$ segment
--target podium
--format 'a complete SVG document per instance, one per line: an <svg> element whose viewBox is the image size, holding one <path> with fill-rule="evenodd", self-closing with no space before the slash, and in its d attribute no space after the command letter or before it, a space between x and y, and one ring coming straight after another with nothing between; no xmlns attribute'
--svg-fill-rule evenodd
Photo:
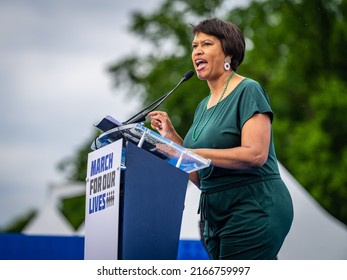
<svg viewBox="0 0 347 280"><path fill-rule="evenodd" d="M93 142L91 147L94 151L88 154L88 165L86 183L85 252L84 259L156 260L172 260L177 259L178 247L186 190L189 178L189 173L209 166L210 161L201 157L174 143L140 124L133 124L116 127L102 134Z"/></svg>

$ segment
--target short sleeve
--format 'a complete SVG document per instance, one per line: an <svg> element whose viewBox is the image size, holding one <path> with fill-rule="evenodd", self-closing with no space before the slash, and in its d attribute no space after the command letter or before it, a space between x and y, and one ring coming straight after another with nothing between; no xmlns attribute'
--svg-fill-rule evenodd
<svg viewBox="0 0 347 280"><path fill-rule="evenodd" d="M242 92L239 102L239 114L240 124L241 128L255 113L268 114L272 123L273 119L273 112L271 108L269 99L267 94L263 88L258 82L251 80L246 86Z"/></svg>

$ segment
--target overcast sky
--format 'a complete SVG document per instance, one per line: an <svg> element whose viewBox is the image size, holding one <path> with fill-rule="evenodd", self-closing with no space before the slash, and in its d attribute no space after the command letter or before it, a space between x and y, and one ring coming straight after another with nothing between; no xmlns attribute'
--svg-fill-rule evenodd
<svg viewBox="0 0 347 280"><path fill-rule="evenodd" d="M63 159L72 155L94 132L93 124L99 121L104 115L111 115L122 122L136 112L140 103L134 99L126 101L122 90L113 87L111 78L106 69L108 65L125 55L148 50L134 34L128 34L127 27L131 21L130 12L135 9L146 11L153 10L162 0L107 1L87 0L61 0L57 1L37 0L0 0L0 91L1 95L0 110L0 129L1 133L0 144L0 228L6 226L14 218L20 217L30 209L39 209L46 198L49 184L63 182L64 174L58 172L56 166Z"/></svg>

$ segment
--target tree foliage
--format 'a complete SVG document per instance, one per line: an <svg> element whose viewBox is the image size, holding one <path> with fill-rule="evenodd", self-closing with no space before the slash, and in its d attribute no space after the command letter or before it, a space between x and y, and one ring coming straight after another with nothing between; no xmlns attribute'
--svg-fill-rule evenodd
<svg viewBox="0 0 347 280"><path fill-rule="evenodd" d="M157 10L149 14L138 12L133 14L130 31L153 46L153 51L146 56L129 55L111 66L109 70L114 79L115 85L127 86L132 95L135 91L142 99L144 104L148 104L173 88L187 70L192 69L191 54L191 46L192 36L190 26L205 18L218 17L232 21L240 27L247 39L247 52L244 62L238 70L240 74L259 81L269 94L275 117L273 125L277 155L279 160L311 194L318 202L337 218L347 225L347 141L347 123L343 117L347 106L347 61L342 57L347 44L347 23L346 18L347 4L345 0L275 0L253 1L244 6L232 9L226 9L228 0L202 0L198 1L166 0ZM196 104L209 93L206 84L194 77L183 85L159 108L168 111L177 130L183 136L189 128ZM76 158L74 169L70 171L71 178L84 180L85 168L86 148L82 148Z"/></svg>
<svg viewBox="0 0 347 280"><path fill-rule="evenodd" d="M347 124L344 120L344 110L347 104L347 81L346 77L347 63L340 55L347 44L346 1L330 1L318 0L253 2L247 11L231 11L230 20L235 16L251 41L254 48L248 52L248 60L242 69L243 73L249 73L261 81L269 93L275 113L274 131L278 156L279 160L286 166L305 188L331 213L342 221L347 224L347 188L346 162L347 146L346 140L347 132Z"/></svg>

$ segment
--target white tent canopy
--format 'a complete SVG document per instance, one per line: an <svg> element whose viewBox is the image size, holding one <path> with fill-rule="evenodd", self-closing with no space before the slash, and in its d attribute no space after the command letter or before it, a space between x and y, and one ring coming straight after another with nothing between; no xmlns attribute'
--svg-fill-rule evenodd
<svg viewBox="0 0 347 280"><path fill-rule="evenodd" d="M77 184L70 185L72 184L67 184L51 185L49 188L48 196L46 201L41 209L39 209L38 213L28 225L24 229L22 233L26 234L35 235L74 235L75 232L72 226L67 220L64 216L59 209L59 204L61 200L65 197L72 197L83 194L85 192L85 188L84 184Z"/></svg>
<svg viewBox="0 0 347 280"><path fill-rule="evenodd" d="M47 203L40 211L36 217L26 226L22 233L26 234L35 235L61 235L59 236L65 235L73 235L74 231L72 227L55 205Z"/></svg>
<svg viewBox="0 0 347 280"><path fill-rule="evenodd" d="M328 260L347 259L347 227L332 216L319 205L297 181L280 163L279 165L281 175L287 186L293 198L294 210L294 219L292 227L279 254L279 259L293 259Z"/></svg>

